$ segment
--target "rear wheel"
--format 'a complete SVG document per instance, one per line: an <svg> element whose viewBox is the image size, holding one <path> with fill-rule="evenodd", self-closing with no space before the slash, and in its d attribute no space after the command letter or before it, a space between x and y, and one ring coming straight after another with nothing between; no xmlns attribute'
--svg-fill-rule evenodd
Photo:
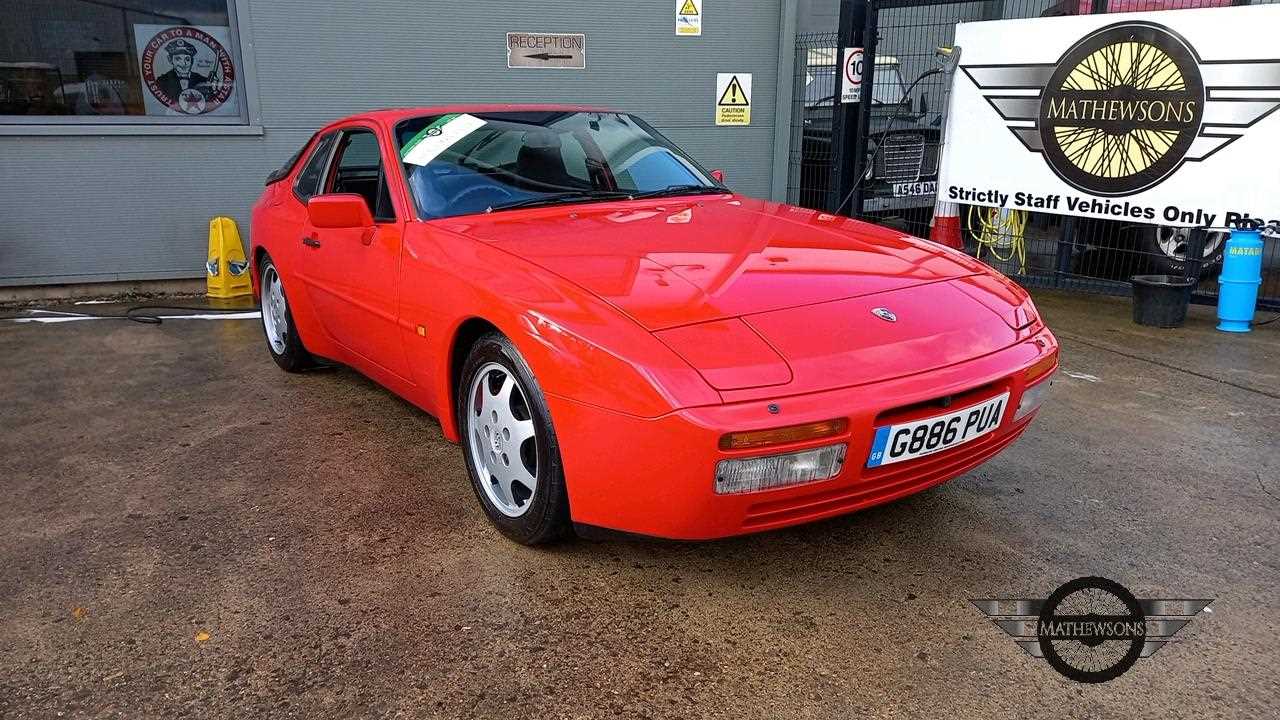
<svg viewBox="0 0 1280 720"><path fill-rule="evenodd" d="M506 536L528 546L560 538L569 528L569 508L558 444L544 397L525 361L508 338L494 332L480 338L470 351L457 390L456 414L466 463L476 495L492 523Z"/></svg>
<svg viewBox="0 0 1280 720"><path fill-rule="evenodd" d="M303 345L295 325L279 273L270 256L264 255L261 262L260 286L261 292L261 318L269 352L276 364L287 372L299 372L315 365L314 359Z"/></svg>

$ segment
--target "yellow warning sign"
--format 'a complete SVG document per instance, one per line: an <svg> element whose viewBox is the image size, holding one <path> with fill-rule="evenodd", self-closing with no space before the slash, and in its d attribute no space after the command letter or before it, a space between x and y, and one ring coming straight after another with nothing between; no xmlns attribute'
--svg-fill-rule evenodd
<svg viewBox="0 0 1280 720"><path fill-rule="evenodd" d="M749 106L749 102L738 78L734 75L718 101L718 105L736 105Z"/></svg>
<svg viewBox="0 0 1280 720"><path fill-rule="evenodd" d="M675 35L680 36L700 36L702 32L702 8L703 0L675 0L676 11L675 16Z"/></svg>
<svg viewBox="0 0 1280 720"><path fill-rule="evenodd" d="M752 77L750 73L717 73L715 125L749 125L751 114L751 81Z"/></svg>

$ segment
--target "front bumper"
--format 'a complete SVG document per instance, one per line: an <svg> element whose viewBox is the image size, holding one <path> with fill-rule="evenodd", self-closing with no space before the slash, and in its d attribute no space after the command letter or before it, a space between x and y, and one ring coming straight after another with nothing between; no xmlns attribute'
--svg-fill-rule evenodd
<svg viewBox="0 0 1280 720"><path fill-rule="evenodd" d="M1057 349L1057 341L1047 329L1042 329L1007 349L945 368L868 385L772 399L685 409L652 419L634 417L552 395L547 396L559 440L573 522L614 531L674 539L701 540L744 534L809 522L888 502L945 482L985 462L1016 440L1035 416L1035 412L1015 423L1012 419L1024 389L1023 370ZM1011 394L1000 429L963 445L921 458L871 469L865 467L876 426L916 419L945 411L925 403L944 397L962 398L966 405L1007 391ZM831 479L790 487L733 495L714 493L715 464L722 459L792 451L836 442L848 442L848 455L842 471ZM827 420L847 416L850 430L841 436L779 446L763 451L721 451L717 442L724 433ZM779 407L777 415L768 411L771 402Z"/></svg>
<svg viewBox="0 0 1280 720"><path fill-rule="evenodd" d="M934 208L936 201L936 195L930 194L913 196L895 197L891 195L879 196L869 196L864 198L862 210L866 212L878 212L924 208Z"/></svg>

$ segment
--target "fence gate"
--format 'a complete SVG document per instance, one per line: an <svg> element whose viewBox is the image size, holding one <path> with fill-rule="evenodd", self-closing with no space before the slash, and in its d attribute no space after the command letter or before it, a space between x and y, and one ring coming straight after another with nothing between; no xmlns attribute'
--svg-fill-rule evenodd
<svg viewBox="0 0 1280 720"><path fill-rule="evenodd" d="M940 161L940 139L949 89L945 74L929 72L941 66L954 40L955 24L963 22L1139 10L1165 10L1259 4L1280 0L1114 0L984 0L961 2L948 0L869 0L865 37L864 80L872 82L872 103L867 113L867 131L847 157L862 178L840 198L832 189L832 129L841 59L839 32L808 33L797 36L788 201L806 207L838 212L928 238ZM1127 223L1028 211L1011 212L961 204L960 217L966 251L1029 287L1050 287L1118 295L1130 294L1129 277L1138 274L1165 274L1200 278L1192 301L1215 304L1226 232L1193 233L1188 228ZM1280 310L1280 242L1270 238L1265 249L1259 307Z"/></svg>

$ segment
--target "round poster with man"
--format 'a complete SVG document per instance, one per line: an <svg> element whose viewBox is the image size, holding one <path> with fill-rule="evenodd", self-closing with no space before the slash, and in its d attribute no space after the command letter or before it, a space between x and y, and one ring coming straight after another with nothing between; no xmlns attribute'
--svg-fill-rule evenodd
<svg viewBox="0 0 1280 720"><path fill-rule="evenodd" d="M145 107L148 115L181 116L239 116L235 87L237 76L230 49L230 28L223 26L171 26L134 24L135 41L139 60Z"/></svg>

